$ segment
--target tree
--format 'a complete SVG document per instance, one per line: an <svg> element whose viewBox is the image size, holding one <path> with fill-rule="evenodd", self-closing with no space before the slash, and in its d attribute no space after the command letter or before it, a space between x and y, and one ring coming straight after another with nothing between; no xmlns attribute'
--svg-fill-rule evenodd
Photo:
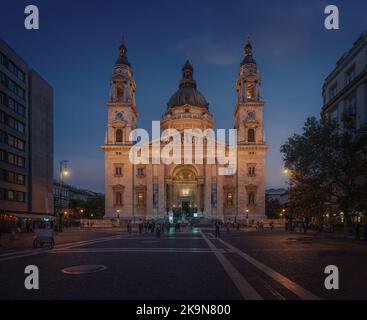
<svg viewBox="0 0 367 320"><path fill-rule="evenodd" d="M367 157L367 138L363 131L353 132L340 130L337 123L324 118L317 120L314 116L306 120L302 134L294 134L281 148L284 158L285 165L290 174L289 185L289 194L291 210L304 215L322 216L325 212L336 211L343 211L346 217L346 222L350 223L352 215L357 211L365 211L367 207Z"/></svg>
<svg viewBox="0 0 367 320"><path fill-rule="evenodd" d="M86 200L76 199L71 200L69 206L72 211L72 218L78 219L83 218L93 218L100 219L104 217L105 211L105 199L104 195L97 194L90 197Z"/></svg>
<svg viewBox="0 0 367 320"><path fill-rule="evenodd" d="M280 213L282 209L282 207L278 199L274 199L272 198L268 195L266 195L265 202L266 212L266 216L269 218L279 218Z"/></svg>

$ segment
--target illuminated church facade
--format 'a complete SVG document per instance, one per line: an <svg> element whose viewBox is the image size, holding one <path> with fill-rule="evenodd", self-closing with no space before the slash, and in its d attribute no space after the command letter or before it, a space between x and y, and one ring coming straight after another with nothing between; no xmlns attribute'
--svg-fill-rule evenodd
<svg viewBox="0 0 367 320"><path fill-rule="evenodd" d="M192 218L213 220L253 222L265 218L265 158L268 147L264 139L263 116L264 103L260 94L260 86L261 80L249 40L245 47L244 58L240 65L236 86L237 103L233 106L234 126L237 131L237 169L233 175L218 175L218 163L211 164L204 158L203 164L155 164L151 161L147 164L133 164L130 160L129 153L134 144L129 139L130 132L137 128L139 113L135 98L136 90L132 67L127 57L127 49L124 42L120 45L118 58L113 67L109 100L107 104L108 116L107 131L103 148L105 161L105 219L136 220L188 220ZM187 60L182 69L182 78L179 83L179 88L168 101L166 110L160 122L161 131L172 128L181 132L185 129L215 129L215 122L209 110L209 105L203 94L198 91L194 75L194 68ZM161 147L164 148L164 142L160 140Z"/></svg>

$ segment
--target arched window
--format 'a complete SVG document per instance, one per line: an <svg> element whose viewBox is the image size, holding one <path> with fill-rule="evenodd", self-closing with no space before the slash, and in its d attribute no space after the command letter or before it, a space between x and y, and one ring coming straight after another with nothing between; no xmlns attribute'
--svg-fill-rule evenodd
<svg viewBox="0 0 367 320"><path fill-rule="evenodd" d="M248 132L248 142L255 142L255 130L253 129L249 129Z"/></svg>
<svg viewBox="0 0 367 320"><path fill-rule="evenodd" d="M116 89L116 96L118 101L122 101L123 100L124 92L124 87L122 83L118 83L120 84L117 84Z"/></svg>
<svg viewBox="0 0 367 320"><path fill-rule="evenodd" d="M248 195L248 205L254 205L255 203L255 194L254 192L250 192Z"/></svg>
<svg viewBox="0 0 367 320"><path fill-rule="evenodd" d="M247 84L247 90L246 95L247 99L254 99L254 84L250 82L250 83Z"/></svg>
<svg viewBox="0 0 367 320"><path fill-rule="evenodd" d="M120 129L116 130L116 143L122 143L123 141L122 135L122 131L123 130Z"/></svg>

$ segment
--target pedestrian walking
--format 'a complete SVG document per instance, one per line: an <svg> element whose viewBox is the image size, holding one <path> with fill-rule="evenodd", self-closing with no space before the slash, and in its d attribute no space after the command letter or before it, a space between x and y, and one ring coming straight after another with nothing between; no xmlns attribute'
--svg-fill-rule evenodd
<svg viewBox="0 0 367 320"><path fill-rule="evenodd" d="M358 240L360 239L361 226L360 222L357 222L355 226L355 239Z"/></svg>
<svg viewBox="0 0 367 320"><path fill-rule="evenodd" d="M271 232L272 230L273 232L274 227L274 223L272 220L269 224Z"/></svg>
<svg viewBox="0 0 367 320"><path fill-rule="evenodd" d="M308 217L304 217L303 225L304 231L304 233L307 233L309 226L309 219Z"/></svg>
<svg viewBox="0 0 367 320"><path fill-rule="evenodd" d="M159 239L161 235L161 229L160 225L157 225L156 228L156 235Z"/></svg>
<svg viewBox="0 0 367 320"><path fill-rule="evenodd" d="M220 238L220 225L218 221L216 221L215 224L215 238Z"/></svg>

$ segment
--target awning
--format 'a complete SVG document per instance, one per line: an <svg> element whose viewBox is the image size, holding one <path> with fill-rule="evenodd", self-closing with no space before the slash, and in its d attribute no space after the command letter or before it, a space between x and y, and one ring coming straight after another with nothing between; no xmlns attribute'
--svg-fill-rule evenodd
<svg viewBox="0 0 367 320"><path fill-rule="evenodd" d="M13 213L4 213L4 215L12 216L14 217L28 219L46 219L53 220L57 218L54 216L49 215L45 214L31 214Z"/></svg>

